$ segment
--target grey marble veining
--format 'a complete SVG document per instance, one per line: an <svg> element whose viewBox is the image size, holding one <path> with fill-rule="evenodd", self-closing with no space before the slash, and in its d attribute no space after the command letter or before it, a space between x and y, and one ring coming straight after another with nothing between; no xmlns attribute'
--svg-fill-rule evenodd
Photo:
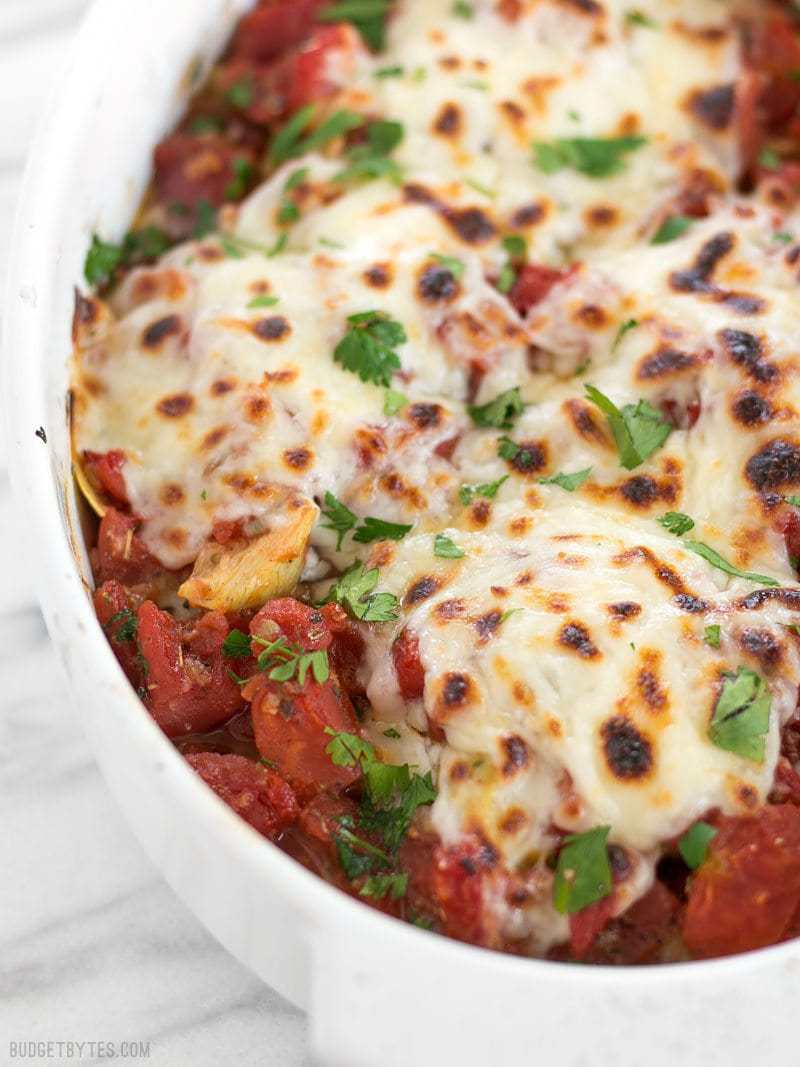
<svg viewBox="0 0 800 1067"><path fill-rule="evenodd" d="M0 857L0 1064L109 1062L85 1055L81 1059L11 1060L10 1041L150 1041L150 1056L144 1062L155 1067L214 1067L224 1064L300 1067L305 1061L305 1019L235 961L212 938L159 877L126 826L94 762L72 708L33 593L34 560L26 555L25 539L12 504L0 440ZM51 81L48 75L86 6L86 0L0 0L0 275L4 276L11 208L35 114Z"/></svg>

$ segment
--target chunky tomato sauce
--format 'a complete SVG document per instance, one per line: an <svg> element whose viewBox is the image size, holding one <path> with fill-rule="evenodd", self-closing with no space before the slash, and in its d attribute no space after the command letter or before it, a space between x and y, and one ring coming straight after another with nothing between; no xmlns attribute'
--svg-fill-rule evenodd
<svg viewBox="0 0 800 1067"><path fill-rule="evenodd" d="M515 952L484 904L494 895L521 904L536 888L527 872L502 870L493 847L477 835L447 849L431 829L427 816L433 793L423 779L393 783L395 803L381 806L380 769L358 747L365 698L357 674L364 648L358 625L336 603L318 607L293 596L272 600L259 609L236 613L165 608L184 574L167 571L146 549L121 476L123 452L84 455L84 471L106 504L92 555L97 616L123 669L151 715L212 790L259 833L336 887L396 917L474 944ZM660 863L654 886L621 916L614 918L614 890L570 917L570 942L550 951L554 959L638 965L668 958L708 958L773 945L800 931L800 778L794 768L800 750L793 727L788 727L772 800L748 818L706 813L704 821L714 832L699 863L690 865L676 844ZM275 131L302 106L330 94L329 59L350 48L357 30L347 22L319 21L322 0L263 0L241 20L228 49L180 123L156 148L152 198L162 210L166 244L200 232L208 215L245 197L257 183L257 167ZM736 103L746 183L770 182L782 196L795 197L800 189L800 35L792 4L766 4L767 18L742 28L746 66ZM507 297L521 314L528 314L566 276L564 271L529 263L519 273ZM403 699L421 697L425 680L416 634L406 628L393 643L392 658ZM284 679L264 667L261 657L301 648L307 665ZM775 514L792 556L800 557L797 510L786 508ZM664 401L674 424L692 427L699 415L698 400ZM101 284L112 285L128 266L152 258L140 245L110 268ZM702 218L707 188L687 190L681 212ZM624 881L629 871L623 849L610 853L614 887ZM214 533L219 544L242 533L221 528ZM764 147L778 154L778 163L764 167Z"/></svg>

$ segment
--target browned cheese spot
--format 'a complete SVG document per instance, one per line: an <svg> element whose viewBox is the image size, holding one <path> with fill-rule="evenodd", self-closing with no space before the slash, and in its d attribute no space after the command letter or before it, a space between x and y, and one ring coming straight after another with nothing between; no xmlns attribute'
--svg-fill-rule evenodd
<svg viewBox="0 0 800 1067"><path fill-rule="evenodd" d="M436 607L436 613L442 620L447 621L461 617L465 614L466 609L466 605L463 599L456 598L443 601Z"/></svg>
<svg viewBox="0 0 800 1067"><path fill-rule="evenodd" d="M441 690L437 705L438 718L445 720L450 716L466 707L475 701L477 695L473 681L468 675L457 672L448 672L441 681Z"/></svg>
<svg viewBox="0 0 800 1067"><path fill-rule="evenodd" d="M252 327L253 333L261 340L267 342L277 342L282 340L289 335L291 331L291 327L288 321L284 316L278 315L274 315L256 321Z"/></svg>
<svg viewBox="0 0 800 1067"><path fill-rule="evenodd" d="M650 775L653 765L653 755L651 742L630 720L623 716L614 716L606 721L601 728L604 755L608 766L615 778L622 781L637 781Z"/></svg>
<svg viewBox="0 0 800 1067"><path fill-rule="evenodd" d="M213 397L220 397L225 395L235 389L236 385L235 379L226 378L228 379L218 379L213 382L210 388L210 395Z"/></svg>
<svg viewBox="0 0 800 1067"><path fill-rule="evenodd" d="M587 304L579 307L575 312L573 316L577 322L589 329L594 330L604 330L608 325L610 320L606 312L602 307L592 304Z"/></svg>
<svg viewBox="0 0 800 1067"><path fill-rule="evenodd" d="M699 89L693 92L688 99L687 106L692 114L710 128L719 132L726 130L730 124L733 113L735 97L733 84L725 84L706 89Z"/></svg>
<svg viewBox="0 0 800 1067"><path fill-rule="evenodd" d="M423 301L430 304L451 302L458 294L460 287L452 271L442 264L433 263L425 266L420 275L417 288L418 294Z"/></svg>
<svg viewBox="0 0 800 1067"><path fill-rule="evenodd" d="M624 601L608 605L608 611L615 619L626 620L634 618L641 614L642 609L640 605L634 602Z"/></svg>
<svg viewBox="0 0 800 1067"><path fill-rule="evenodd" d="M558 640L561 645L578 653L583 659L594 659L601 655L598 649L592 640L589 630L580 622L573 621L564 625L559 632Z"/></svg>
<svg viewBox="0 0 800 1067"><path fill-rule="evenodd" d="M449 777L452 783L459 783L469 778L470 774L470 769L467 762L460 760L452 764L449 771Z"/></svg>
<svg viewBox="0 0 800 1067"><path fill-rule="evenodd" d="M495 609L486 613L475 620L474 625L479 637L480 641L487 641L495 632L501 623L502 617L501 611Z"/></svg>
<svg viewBox="0 0 800 1067"><path fill-rule="evenodd" d="M185 498L185 493L180 485L173 483L168 483L161 488L160 495L160 499L165 506L174 506L182 502Z"/></svg>
<svg viewBox="0 0 800 1067"><path fill-rule="evenodd" d="M770 421L774 413L770 401L754 391L749 390L739 394L734 400L732 407L732 415L736 421L747 427L758 426Z"/></svg>
<svg viewBox="0 0 800 1067"><path fill-rule="evenodd" d="M267 397L259 395L252 395L245 398L244 405L245 419L251 423L259 423L265 420L269 415L271 408L270 400Z"/></svg>
<svg viewBox="0 0 800 1067"><path fill-rule="evenodd" d="M495 225L487 214L478 207L458 209L444 207L441 212L444 219L462 241L470 245L481 245L487 243L495 237L497 232Z"/></svg>
<svg viewBox="0 0 800 1067"><path fill-rule="evenodd" d="M452 138L458 137L462 131L463 121L461 110L457 103L447 102L441 108L433 123L433 132L443 137Z"/></svg>
<svg viewBox="0 0 800 1067"><path fill-rule="evenodd" d="M745 470L748 479L756 490L763 491L777 490L800 483L800 447L792 441L779 438L768 443L748 460Z"/></svg>
<svg viewBox="0 0 800 1067"><path fill-rule="evenodd" d="M152 349L158 349L168 337L179 335L183 330L182 322L179 316L173 314L165 317L149 325L143 332L141 342L144 347Z"/></svg>
<svg viewBox="0 0 800 1067"><path fill-rule="evenodd" d="M693 354L684 352L665 346L661 346L653 353L645 357L638 367L637 376L640 380L658 380L678 375L694 368L698 365L698 360Z"/></svg>
<svg viewBox="0 0 800 1067"><path fill-rule="evenodd" d="M523 738L516 735L511 735L501 739L501 744L504 751L504 763L502 769L503 777L512 777L520 770L527 766L530 757L528 747Z"/></svg>
<svg viewBox="0 0 800 1067"><path fill-rule="evenodd" d="M717 335L728 357L736 364L744 369L748 376L759 383L764 384L774 381L779 375L779 369L767 360L764 341L749 332L733 329L724 329Z"/></svg>
<svg viewBox="0 0 800 1067"><path fill-rule="evenodd" d="M443 409L440 405L433 403L420 403L411 404L407 410L407 417L421 430L438 427L442 422L444 413Z"/></svg>
<svg viewBox="0 0 800 1067"><path fill-rule="evenodd" d="M637 678L637 688L643 700L650 710L658 712L663 710L668 704L667 694L661 686L658 676L651 670L644 668L639 671Z"/></svg>
<svg viewBox="0 0 800 1067"><path fill-rule="evenodd" d="M479 529L484 527L488 524L491 514L491 505L489 501L484 499L480 499L473 502L468 511L468 517L472 528Z"/></svg>
<svg viewBox="0 0 800 1067"><path fill-rule="evenodd" d="M410 586L405 595L404 600L404 605L410 605L422 602L437 592L441 585L441 581L431 574L418 579Z"/></svg>
<svg viewBox="0 0 800 1067"><path fill-rule="evenodd" d="M510 222L513 229L520 229L532 226L542 221L546 214L546 207L541 203L534 202L523 206L516 209L511 216Z"/></svg>
<svg viewBox="0 0 800 1067"><path fill-rule="evenodd" d="M502 817L498 824L498 828L503 834L510 835L514 835L524 828L527 824L528 818L525 812L521 808L515 807L508 810Z"/></svg>
<svg viewBox="0 0 800 1067"><path fill-rule="evenodd" d="M609 441L599 420L585 402L579 399L572 399L565 402L564 407L565 412L579 436L588 441L610 447Z"/></svg>
<svg viewBox="0 0 800 1067"><path fill-rule="evenodd" d="M784 648L771 631L748 628L742 631L738 638L738 643L743 650L757 660L764 670L771 670L779 664L783 656Z"/></svg>
<svg viewBox="0 0 800 1067"><path fill-rule="evenodd" d="M163 398L157 405L157 410L165 416L175 418L185 415L194 407L194 399L189 393L178 393Z"/></svg>
<svg viewBox="0 0 800 1067"><path fill-rule="evenodd" d="M229 431L229 427L225 426L218 426L208 432L203 439L200 447L205 450L209 450L215 448L227 435Z"/></svg>
<svg viewBox="0 0 800 1067"><path fill-rule="evenodd" d="M533 475L543 470L547 465L547 447L544 441L522 441L517 443L518 450L513 459L505 460L511 468L520 475Z"/></svg>
<svg viewBox="0 0 800 1067"><path fill-rule="evenodd" d="M387 288L392 284L393 276L393 266L389 263L375 263L364 271L363 277L366 284L374 288L381 289Z"/></svg>
<svg viewBox="0 0 800 1067"><path fill-rule="evenodd" d="M284 450L283 457L286 465L295 471L306 471L313 463L313 454L308 448L299 448Z"/></svg>
<svg viewBox="0 0 800 1067"><path fill-rule="evenodd" d="M596 229L606 229L616 225L619 220L619 212L615 207L604 204L597 204L586 209L584 216L586 224L589 228Z"/></svg>
<svg viewBox="0 0 800 1067"><path fill-rule="evenodd" d="M713 275L719 262L731 252L736 244L733 233L723 232L711 238L701 247L692 266L684 270L673 271L669 276L670 285L678 292L707 296L741 315L757 315L766 309L765 300L750 294L731 291L722 289L713 282Z"/></svg>

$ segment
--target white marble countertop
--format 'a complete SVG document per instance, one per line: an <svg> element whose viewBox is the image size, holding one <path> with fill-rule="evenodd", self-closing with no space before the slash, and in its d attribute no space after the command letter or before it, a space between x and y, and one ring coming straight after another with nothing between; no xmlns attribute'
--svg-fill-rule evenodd
<svg viewBox="0 0 800 1067"><path fill-rule="evenodd" d="M28 579L36 561L23 559L24 538L16 523L0 440L0 855L0 1064L14 1063L12 1042L150 1042L148 1058L141 1060L154 1067L217 1067L222 1064L293 1066L306 1062L304 1017L231 958L164 884L124 822L96 766L65 693L65 687ZM63 52L88 0L0 0L0 277L6 277L5 251L27 143L44 93L50 89L52 64ZM98 1063L106 1050L87 1046L80 1051L52 1045L20 1063Z"/></svg>

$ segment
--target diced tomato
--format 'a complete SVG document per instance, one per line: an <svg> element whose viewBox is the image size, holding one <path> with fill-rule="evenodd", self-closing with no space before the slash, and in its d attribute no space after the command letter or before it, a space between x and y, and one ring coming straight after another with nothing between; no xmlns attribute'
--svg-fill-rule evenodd
<svg viewBox="0 0 800 1067"><path fill-rule="evenodd" d="M116 449L105 453L99 453L88 451L83 452L83 461L88 473L104 492L116 502L127 507L129 503L122 467L126 464L126 454L121 450Z"/></svg>
<svg viewBox="0 0 800 1067"><path fill-rule="evenodd" d="M432 862L431 883L433 911L440 917L442 932L459 940L488 947L496 947L499 942L499 928L489 909L485 907L487 889L494 876L497 859L494 849L477 840L469 840L450 849L440 845L435 849Z"/></svg>
<svg viewBox="0 0 800 1067"><path fill-rule="evenodd" d="M591 947L583 957L587 962L620 965L632 965L656 962L663 947L676 932L676 919L679 908L678 900L660 881L656 881L650 891L598 933Z"/></svg>
<svg viewBox="0 0 800 1067"><path fill-rule="evenodd" d="M569 916L570 936L570 948L573 958L581 959L585 957L595 942L596 938L607 925L612 917L615 902L613 893L608 896L589 905L578 912Z"/></svg>
<svg viewBox="0 0 800 1067"><path fill-rule="evenodd" d="M556 284L565 280L574 272L575 267L560 270L537 264L527 264L519 274L515 283L509 294L509 299L520 315L525 315L533 307L542 301Z"/></svg>
<svg viewBox="0 0 800 1067"><path fill-rule="evenodd" d="M718 833L710 843L708 858L691 879L682 930L685 943L692 955L701 958L718 957L765 947L784 939L800 902L800 808L786 804L765 806L754 816L717 818Z"/></svg>
<svg viewBox="0 0 800 1067"><path fill-rule="evenodd" d="M223 124L242 119L261 127L270 126L284 115L287 107L285 63L265 67L245 58L234 58L216 67L213 73L208 92L207 103L198 104L198 117L216 116ZM263 146L264 132L246 128L240 123L236 126L226 125L226 134L234 134L237 144L249 143L254 147ZM190 119L187 129L192 132L193 124Z"/></svg>
<svg viewBox="0 0 800 1067"><path fill-rule="evenodd" d="M307 651L326 649L330 646L333 636L323 613L319 610L290 597L270 600L255 616L250 625L250 633L256 636L272 636L270 624L276 624L289 641Z"/></svg>
<svg viewBox="0 0 800 1067"><path fill-rule="evenodd" d="M310 670L302 687L295 681L283 683L272 681L263 673L256 674L243 689L243 695L251 704L256 741L260 754L275 763L279 774L288 781L300 796L307 798L324 789L350 785L360 777L360 768L336 766L325 750L332 740L325 728L340 732L357 733L357 724L350 700L340 687L334 675L322 684L316 683Z"/></svg>
<svg viewBox="0 0 800 1067"><path fill-rule="evenodd" d="M303 41L310 32L316 13L326 0L262 0L254 10L242 18L237 27L230 50L231 56L242 57L262 63L269 62Z"/></svg>
<svg viewBox="0 0 800 1067"><path fill-rule="evenodd" d="M342 24L318 28L297 55L287 60L286 79L286 103L289 112L332 95L340 88L340 83L332 79L330 72L330 58L337 50L343 57L355 55L360 48L360 39L351 26Z"/></svg>
<svg viewBox="0 0 800 1067"><path fill-rule="evenodd" d="M138 689L142 686L143 675L136 637L136 616L140 599L132 594L117 580L105 581L94 593L93 600L96 614L107 636L111 647L132 685Z"/></svg>
<svg viewBox="0 0 800 1067"><path fill-rule="evenodd" d="M154 153L155 183L159 199L169 205L180 204L190 211L196 209L202 200L216 207L227 201L229 190L242 186L241 193L247 192L258 178L255 152L248 146L236 145L219 135L200 135L178 132L169 136L158 145ZM242 182L241 175L236 173L239 161L252 167L252 178Z"/></svg>
<svg viewBox="0 0 800 1067"><path fill-rule="evenodd" d="M364 640L357 626L338 604L328 604L321 609L324 618L332 633L332 642L329 648L329 659L339 681L347 693L351 696L364 693L358 678L358 672L362 662L365 648Z"/></svg>
<svg viewBox="0 0 800 1067"><path fill-rule="evenodd" d="M450 462L462 435L459 433L440 442L434 449L434 454Z"/></svg>
<svg viewBox="0 0 800 1067"><path fill-rule="evenodd" d="M406 628L392 644L392 656L399 687L401 694L406 701L421 698L424 692L425 674L420 657L418 636Z"/></svg>
<svg viewBox="0 0 800 1067"><path fill-rule="evenodd" d="M97 581L101 583L114 578L126 585L133 585L147 581L163 573L165 569L149 552L137 534L140 523L134 516L124 514L110 506L100 523L97 545L93 558L93 567Z"/></svg>
<svg viewBox="0 0 800 1067"><path fill-rule="evenodd" d="M156 721L168 736L208 730L228 719L242 707L243 701L239 686L228 674L229 669L242 669L242 661L227 659L222 652L222 646L229 629L225 616L218 612L208 612L194 626L182 628L173 617L150 601L145 601L138 610L138 636L141 652L147 665L145 702Z"/></svg>
<svg viewBox="0 0 800 1067"><path fill-rule="evenodd" d="M701 413L701 403L699 399L695 399L684 402L671 398L661 400L659 406L665 417L672 425L679 429L691 429L697 422Z"/></svg>
<svg viewBox="0 0 800 1067"><path fill-rule="evenodd" d="M778 518L778 528L783 535L787 553L791 560L800 560L800 511L793 507L788 507L782 510Z"/></svg>
<svg viewBox="0 0 800 1067"><path fill-rule="evenodd" d="M263 765L234 754L201 753L187 756L187 761L219 797L260 833L271 839L275 839L298 818L299 808L295 795L286 782Z"/></svg>
<svg viewBox="0 0 800 1067"><path fill-rule="evenodd" d="M770 799L775 803L789 803L800 806L800 775L785 756L781 756L778 761L772 793Z"/></svg>

